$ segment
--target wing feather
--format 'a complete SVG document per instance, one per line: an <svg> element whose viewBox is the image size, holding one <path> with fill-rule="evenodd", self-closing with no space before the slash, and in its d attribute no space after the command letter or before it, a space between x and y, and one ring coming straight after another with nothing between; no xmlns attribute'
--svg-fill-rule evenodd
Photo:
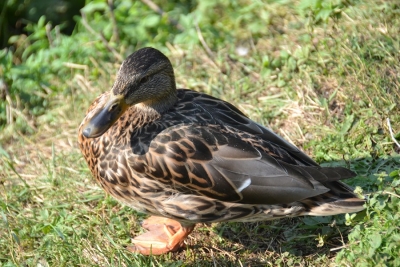
<svg viewBox="0 0 400 267"><path fill-rule="evenodd" d="M206 126L190 124L171 127L162 132L152 141L148 155L152 156L152 162L158 162L159 167L145 170L152 172L147 174L152 177L163 174L162 180L167 181L187 190L192 194L204 195L219 200L255 204L285 204L322 194L330 190L321 182L343 179L345 175L351 176L352 172L347 173L339 168L322 168L318 166L304 166L285 163L285 157L280 161L275 152L273 156L256 147L250 140L242 140L240 134L234 134L225 130L223 126L215 125ZM163 154L155 153L158 151L168 151ZM168 138L163 135L174 136L174 138ZM156 168L164 169L170 171L160 171ZM254 138L252 142L257 142L258 138ZM161 150L160 146L166 147Z"/></svg>

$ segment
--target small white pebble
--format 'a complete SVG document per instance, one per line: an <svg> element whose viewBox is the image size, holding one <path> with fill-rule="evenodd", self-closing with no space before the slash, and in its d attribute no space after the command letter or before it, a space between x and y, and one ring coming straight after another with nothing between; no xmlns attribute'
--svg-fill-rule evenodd
<svg viewBox="0 0 400 267"><path fill-rule="evenodd" d="M236 48L236 53L240 56L246 56L248 54L249 50L247 47L244 47L240 46Z"/></svg>

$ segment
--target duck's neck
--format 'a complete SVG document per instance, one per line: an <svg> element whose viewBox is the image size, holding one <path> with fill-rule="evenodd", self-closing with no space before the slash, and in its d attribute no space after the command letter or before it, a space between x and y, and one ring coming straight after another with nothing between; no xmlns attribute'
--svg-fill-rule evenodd
<svg viewBox="0 0 400 267"><path fill-rule="evenodd" d="M172 93L171 93L165 97L165 96L161 99L157 99L141 103L134 105L138 108L137 109L142 111L146 113L151 116L152 115L158 115L158 116L164 113L168 110L173 106L174 106L178 99L177 96L176 91Z"/></svg>

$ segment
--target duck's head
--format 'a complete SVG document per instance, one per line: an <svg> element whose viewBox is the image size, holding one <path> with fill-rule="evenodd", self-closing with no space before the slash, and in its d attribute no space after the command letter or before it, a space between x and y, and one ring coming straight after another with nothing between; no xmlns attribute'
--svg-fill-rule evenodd
<svg viewBox="0 0 400 267"><path fill-rule="evenodd" d="M104 105L83 127L83 135L88 138L99 137L107 131L130 106L137 105L139 109L142 109L148 112L153 112L162 113L169 109L176 101L176 88L174 74L172 66L168 58L162 53L156 49L147 47L139 50L130 55L122 64L120 68L113 86L109 94L109 98Z"/></svg>

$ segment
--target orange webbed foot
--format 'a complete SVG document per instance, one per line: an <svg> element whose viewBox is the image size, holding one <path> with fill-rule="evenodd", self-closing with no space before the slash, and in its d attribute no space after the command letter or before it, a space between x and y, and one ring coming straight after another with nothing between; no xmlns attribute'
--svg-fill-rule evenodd
<svg viewBox="0 0 400 267"><path fill-rule="evenodd" d="M151 216L142 223L142 227L148 231L140 236L135 237L132 241L134 245L127 248L129 251L146 255L159 255L167 253L176 251L184 246L184 241L187 236L193 231L195 225L185 226L174 220L155 216Z"/></svg>

